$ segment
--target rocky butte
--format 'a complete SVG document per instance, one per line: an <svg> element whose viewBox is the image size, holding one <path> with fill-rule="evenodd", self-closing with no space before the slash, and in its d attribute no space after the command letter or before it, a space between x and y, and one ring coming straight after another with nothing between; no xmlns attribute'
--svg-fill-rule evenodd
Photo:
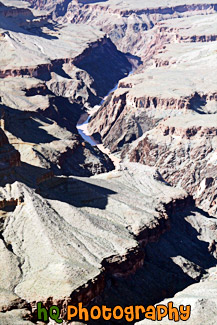
<svg viewBox="0 0 217 325"><path fill-rule="evenodd" d="M191 304L192 316L186 323L190 325L213 325L217 323L217 185L216 181L217 163L217 78L215 69L217 62L217 0L142 1L44 0L1 0L0 5L0 263L0 325L21 325L38 324L36 305L40 300L46 308L54 304L61 308L61 316L65 321L67 305L81 302L88 308L94 305L120 306L165 304L172 300L175 306ZM84 140L77 128L79 123L86 124ZM141 316L138 325L152 322ZM103 324L103 319L87 324ZM114 318L106 324L117 324ZM119 161L114 167L114 157ZM166 317L161 323L168 324Z"/></svg>

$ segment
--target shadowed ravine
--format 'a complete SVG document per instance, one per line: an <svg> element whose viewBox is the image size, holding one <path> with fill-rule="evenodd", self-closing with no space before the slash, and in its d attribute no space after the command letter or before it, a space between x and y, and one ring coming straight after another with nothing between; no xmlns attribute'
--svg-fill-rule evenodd
<svg viewBox="0 0 217 325"><path fill-rule="evenodd" d="M97 146L101 152L107 154L111 160L114 164L114 165L117 169L121 160L116 156L112 154L111 154L110 150L105 148L103 144L98 142L95 138L90 135L88 131L88 125L92 115L96 113L100 108L109 96L111 94L118 88L119 82L108 92L108 94L101 100L100 104L94 107L87 113L82 114L78 122L76 127L77 127L78 132L82 138L92 146ZM127 75L130 76L135 71L133 70Z"/></svg>
<svg viewBox="0 0 217 325"><path fill-rule="evenodd" d="M0 0L0 272L0 325L28 325L41 323L38 319L37 302L41 302L44 308L58 305L63 324L71 324L67 320L67 304L76 306L80 303L91 312L93 306L121 307L154 305L159 303L166 306L169 300L177 307L191 305L192 313L186 325L217 325L217 319L217 145L217 75L213 67L217 66L217 0L170 0L75 0ZM104 322L103 316L97 320L73 320L73 324L102 325L127 324L126 314L121 320L110 319ZM129 320L136 325L152 325L143 310L137 319ZM175 324L165 316L160 325Z"/></svg>
<svg viewBox="0 0 217 325"><path fill-rule="evenodd" d="M216 266L216 259L209 250L209 245L206 240L202 240L198 239L198 232L194 225L195 218L203 223L212 224L206 213L190 205L188 208L174 211L171 217L171 229L161 236L157 243L148 244L145 250L145 259L143 267L137 271L134 275L122 279L110 276L107 280L107 285L103 294L95 299L90 307L96 304L100 306L105 305L114 308L117 304L123 307L139 305L153 305L167 298L171 298L178 292L183 290L190 285L199 282L206 274L209 268ZM88 323L89 324L104 324L102 320ZM123 323L114 320L106 323L108 324Z"/></svg>
<svg viewBox="0 0 217 325"><path fill-rule="evenodd" d="M106 274L106 286L104 292L93 300L91 304L86 307L90 309L95 305L101 306L105 305L111 309L118 305L123 307L141 305L153 305L160 302L166 298L171 298L177 293L183 290L189 286L200 281L207 273L210 268L216 266L217 262L216 258L209 249L210 244L212 241L212 233L208 239L205 233L204 241L199 237L202 226L200 224L212 224L212 218L205 212L196 207L194 200L190 200L185 207L176 207L170 214L170 229L166 230L165 234L161 235L159 241L154 243L149 243L144 249L145 259L142 267L134 274L124 278L117 277L110 274ZM89 142L93 146L98 146L97 141L89 135L87 128L91 115L91 110L89 114L83 114L77 126L78 131L85 141ZM114 324L118 323L122 324L122 321L113 320L107 321L99 320L89 321L88 324ZM105 99L118 87L118 83L115 88L111 90L101 103L101 106ZM114 161L114 156L107 150L109 157ZM104 153L106 148L102 145L100 148ZM217 219L213 217L213 227ZM95 112L100 108L96 107ZM140 319L143 319L142 314ZM118 167L119 163L115 166Z"/></svg>

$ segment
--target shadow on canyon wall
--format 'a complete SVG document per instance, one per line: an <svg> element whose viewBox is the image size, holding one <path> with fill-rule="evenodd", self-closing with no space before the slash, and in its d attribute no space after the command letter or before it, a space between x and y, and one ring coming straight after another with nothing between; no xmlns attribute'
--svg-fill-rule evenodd
<svg viewBox="0 0 217 325"><path fill-rule="evenodd" d="M125 54L117 50L116 46L112 43L110 39L107 39L105 43L102 46L88 49L86 55L80 60L75 61L75 65L79 68L86 71L90 75L93 77L94 81L93 87L97 90L98 96L103 97L107 94L110 89L112 89L119 80L127 76L132 69L132 65L128 60Z"/></svg>
<svg viewBox="0 0 217 325"><path fill-rule="evenodd" d="M54 178L40 185L37 191L41 196L47 199L56 200L67 203L74 206L79 208L82 207L87 207L96 208L101 210L105 209L108 201L108 197L112 195L116 194L116 192L98 185L91 184L79 179L73 178L66 179L62 178Z"/></svg>
<svg viewBox="0 0 217 325"><path fill-rule="evenodd" d="M143 267L134 274L126 278L119 278L107 274L107 285L103 294L95 299L88 308L89 309L94 305L100 306L104 305L114 308L117 304L123 307L139 305L147 306L156 304L166 298L171 298L178 292L183 290L190 285L200 281L201 277L206 274L206 269L216 266L217 262L215 258L211 254L208 248L209 244L205 241L201 240L197 231L185 218L191 216L196 218L201 217L209 218L205 212L192 206L182 211L176 211L171 220L171 229L163 235L157 243L148 244L145 250L146 257ZM101 318L99 321L91 321L87 324L123 324L123 320L121 321L114 320L104 322Z"/></svg>
<svg viewBox="0 0 217 325"><path fill-rule="evenodd" d="M205 95L201 96L196 92L195 92L194 96L191 98L190 103L190 109L191 109L197 112L198 113L202 114L206 114L207 113L203 111L203 109L206 105L207 104L207 100Z"/></svg>
<svg viewBox="0 0 217 325"><path fill-rule="evenodd" d="M51 35L48 33L44 33L42 29L43 25L47 25L46 26L49 31L54 31L55 24L51 24L47 22L52 15L42 16L40 17L42 21L41 27L34 23L34 20L37 21L39 17L35 16L30 9L26 8L18 8L11 6L6 6L0 2L0 27L9 31L14 32L41 37L50 40L59 38L57 36ZM17 12L17 16L13 15L13 13ZM6 15L3 13L9 13ZM44 18L44 24L43 23Z"/></svg>
<svg viewBox="0 0 217 325"><path fill-rule="evenodd" d="M51 125L55 122L57 122L59 126L65 128L70 131L74 134L78 134L76 127L77 122L82 112L81 106L75 103L71 104L68 99L61 97L57 97L49 96L49 105L44 111L39 109L36 111L23 111L12 108L5 105L0 105L0 113L5 122L5 130L9 132L17 138L21 139L23 142L36 143L34 144L44 143L48 143L53 141L58 140L58 138L50 134L45 130L41 127L44 123L47 125Z"/></svg>
<svg viewBox="0 0 217 325"><path fill-rule="evenodd" d="M171 222L171 226L170 230L163 234L158 242L148 244L145 249L145 261L143 267L133 275L123 278L106 273L106 287L102 295L97 297L88 307L89 309L94 305L105 305L110 308L118 305L125 307L132 305L141 305L145 306L157 303L161 301L165 298L173 297L177 292L181 291L193 283L199 282L202 276L205 275L208 269L216 265L216 260L209 249L209 240L206 241L201 239L201 235L196 228L199 222L208 222L209 216L202 210L192 205L181 210L176 209L170 217ZM20 181L34 188L43 198L65 202L76 207L91 207L102 210L107 206L109 196L116 194L116 192L103 187L88 183L80 179L59 177L50 177L42 183L37 184L37 180L40 174L48 172L47 170L22 163L21 167L15 167L14 179ZM87 324L96 324L101 325L105 323L101 318L99 321L89 322ZM106 321L106 324L123 324L123 321Z"/></svg>

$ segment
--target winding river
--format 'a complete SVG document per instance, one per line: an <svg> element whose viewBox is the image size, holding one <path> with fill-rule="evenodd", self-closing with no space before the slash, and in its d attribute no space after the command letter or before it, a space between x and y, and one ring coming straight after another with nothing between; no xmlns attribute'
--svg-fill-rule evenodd
<svg viewBox="0 0 217 325"><path fill-rule="evenodd" d="M99 144L95 141L93 137L91 137L88 131L88 124L91 117L101 106L109 95L117 89L118 87L119 82L118 82L115 87L110 90L100 103L100 105L97 105L93 107L90 111L83 114L81 116L76 126L79 134L80 134L82 138L92 146L97 146L100 151L108 155L113 162L116 168L120 167L119 166L120 160L118 157L111 153L109 149L105 148L103 144ZM128 76L132 74L133 70L128 74Z"/></svg>

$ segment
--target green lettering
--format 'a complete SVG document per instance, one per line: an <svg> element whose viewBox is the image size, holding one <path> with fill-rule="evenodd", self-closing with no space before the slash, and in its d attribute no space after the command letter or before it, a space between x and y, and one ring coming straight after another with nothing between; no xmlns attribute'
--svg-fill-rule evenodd
<svg viewBox="0 0 217 325"><path fill-rule="evenodd" d="M55 322L59 324L63 322L63 320L61 319L59 319L60 313L59 307L57 306L52 306L51 308L50 306L49 313L51 319L57 321Z"/></svg>
<svg viewBox="0 0 217 325"><path fill-rule="evenodd" d="M48 321L48 314L47 309L43 307L42 309L42 303L40 302L38 303L37 304L38 320L47 321ZM43 313L43 317L42 319L42 315Z"/></svg>

